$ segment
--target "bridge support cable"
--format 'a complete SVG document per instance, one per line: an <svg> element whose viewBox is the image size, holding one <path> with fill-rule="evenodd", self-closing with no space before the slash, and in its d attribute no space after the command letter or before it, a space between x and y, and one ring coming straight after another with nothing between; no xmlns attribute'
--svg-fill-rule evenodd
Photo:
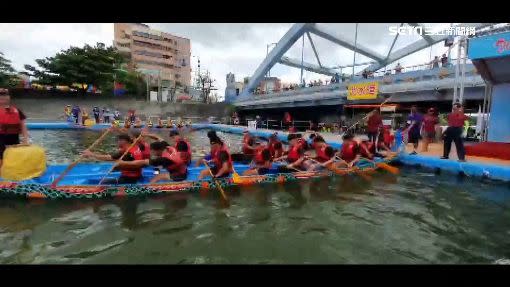
<svg viewBox="0 0 510 287"><path fill-rule="evenodd" d="M322 68L322 65L320 61L319 56L317 52L314 44L310 34L309 32L306 32L308 38L311 46L316 58L318 63L321 68Z"/></svg>
<svg viewBox="0 0 510 287"><path fill-rule="evenodd" d="M352 73L351 78L353 78L355 74L354 68L355 68L356 57L357 45L358 26L358 23L356 23L355 34L354 51L353 62Z"/></svg>

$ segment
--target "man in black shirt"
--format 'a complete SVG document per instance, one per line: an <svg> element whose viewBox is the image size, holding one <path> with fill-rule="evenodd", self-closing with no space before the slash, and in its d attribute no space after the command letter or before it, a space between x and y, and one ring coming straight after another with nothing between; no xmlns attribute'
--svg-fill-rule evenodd
<svg viewBox="0 0 510 287"><path fill-rule="evenodd" d="M4 89L0 88L0 165L1 167L4 152L7 146L20 144L20 139L19 135L22 134L23 136L23 144L28 144L29 134L25 122L26 117L23 112L19 109L11 105L10 101L10 97L8 89Z"/></svg>

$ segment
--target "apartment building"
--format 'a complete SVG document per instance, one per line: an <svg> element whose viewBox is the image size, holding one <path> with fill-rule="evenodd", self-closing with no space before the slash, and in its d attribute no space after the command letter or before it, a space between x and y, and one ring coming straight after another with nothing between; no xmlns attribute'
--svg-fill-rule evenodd
<svg viewBox="0 0 510 287"><path fill-rule="evenodd" d="M114 23L114 45L120 52L128 54L131 60L130 65L143 73L150 73L155 78L160 77L162 86L168 87L179 86L189 86L191 81L190 48L190 40L167 33L151 29L148 25L136 23Z"/></svg>

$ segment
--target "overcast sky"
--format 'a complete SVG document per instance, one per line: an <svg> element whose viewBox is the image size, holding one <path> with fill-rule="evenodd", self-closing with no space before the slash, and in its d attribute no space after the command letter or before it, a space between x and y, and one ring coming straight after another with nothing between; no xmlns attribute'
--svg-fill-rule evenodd
<svg viewBox="0 0 510 287"><path fill-rule="evenodd" d="M230 72L234 73L237 81L252 74L266 55L266 45L278 41L292 25L292 23L262 24L227 24L215 23L211 24L201 23L170 24L166 23L147 23L151 28L191 39L191 55L200 57L202 69L208 69L216 81L219 96L223 97L226 84L226 74ZM51 56L60 50L65 49L72 45L79 46L101 42L112 46L113 38L113 23L71 23L45 24L41 23L27 24L16 23L10 24L0 23L0 49L18 71L23 71L24 64L35 65L35 59ZM388 27L400 23L372 24L360 23L358 29L358 42L383 55L387 54L394 37L389 34ZM333 44L312 34L312 38L317 49L323 66L349 65L353 63L353 52ZM405 58L400 61L403 66L419 64L430 61L430 55L440 55L448 50L441 42L431 48L428 48ZM286 83L298 83L300 70L278 64L271 70L271 75L279 77ZM324 24L334 34L353 40L355 36L355 24ZM419 36L406 35L398 37L394 50L420 39ZM305 36L304 62L317 63L308 39ZM301 39L284 55L292 58L301 59ZM329 78L310 72L304 71L304 77L307 82L320 78L324 80ZM365 62L371 60L357 53L356 62ZM436 24L426 23L425 25L433 27L446 27L450 24ZM197 58L192 57L192 67L195 71L197 65ZM350 73L350 69L344 72Z"/></svg>

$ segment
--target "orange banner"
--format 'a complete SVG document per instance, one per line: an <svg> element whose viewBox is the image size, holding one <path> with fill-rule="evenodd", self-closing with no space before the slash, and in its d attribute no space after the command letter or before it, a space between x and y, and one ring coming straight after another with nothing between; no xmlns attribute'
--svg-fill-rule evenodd
<svg viewBox="0 0 510 287"><path fill-rule="evenodd" d="M348 94L347 99L350 100L374 99L376 99L378 94L378 89L379 85L378 82L367 82L363 83L360 83L348 85Z"/></svg>

